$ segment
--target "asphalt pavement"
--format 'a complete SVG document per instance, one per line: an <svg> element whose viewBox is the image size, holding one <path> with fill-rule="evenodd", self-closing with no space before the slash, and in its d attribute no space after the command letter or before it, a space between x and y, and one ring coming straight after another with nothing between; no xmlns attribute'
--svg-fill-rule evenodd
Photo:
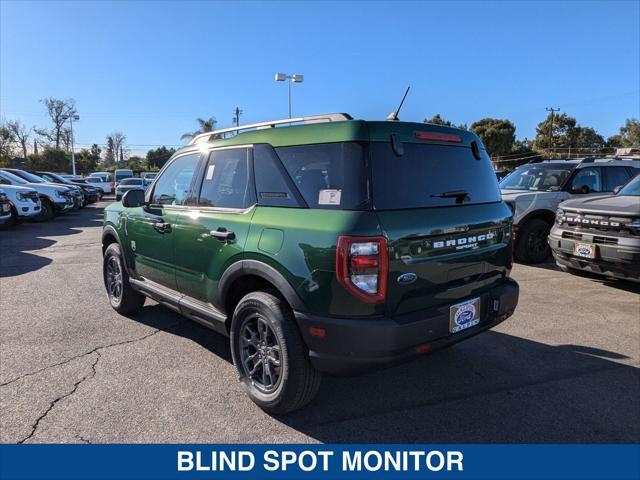
<svg viewBox="0 0 640 480"><path fill-rule="evenodd" d="M280 418L267 415L249 401L240 387L231 359L227 339L149 300L141 313L130 318L117 314L108 304L103 286L100 241L103 201L45 224L28 223L0 233L0 441L9 443L54 442L224 442L418 442L422 443L473 442L639 442L640 438L640 289L634 284L562 273L549 263L539 266L515 265L512 276L520 283L520 301L515 315L490 332L403 365L352 378L325 378L316 399L305 409Z"/></svg>

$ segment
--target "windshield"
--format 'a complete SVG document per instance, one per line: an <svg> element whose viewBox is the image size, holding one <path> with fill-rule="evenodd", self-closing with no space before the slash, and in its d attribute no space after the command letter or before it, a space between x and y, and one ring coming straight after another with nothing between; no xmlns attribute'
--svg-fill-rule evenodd
<svg viewBox="0 0 640 480"><path fill-rule="evenodd" d="M553 189L559 189L564 183L569 176L575 165L569 165L557 165L552 166L538 165L525 166L517 169L500 182L500 188L507 190L516 190L547 191Z"/></svg>
<svg viewBox="0 0 640 480"><path fill-rule="evenodd" d="M501 201L496 177L487 154L481 150L481 160L475 160L471 148L465 147L407 143L403 144L404 154L397 156L388 142L380 143L376 142L371 144L371 158L372 184L374 209L382 210L449 206L496 202Z"/></svg>
<svg viewBox="0 0 640 480"><path fill-rule="evenodd" d="M7 171L2 170L4 171L0 171L0 176L3 177L9 181L14 184L24 184L28 183L27 181L20 177Z"/></svg>
<svg viewBox="0 0 640 480"><path fill-rule="evenodd" d="M28 181L28 182L37 183L45 183L46 181L45 179L41 177L22 170L20 170L16 175L21 177Z"/></svg>
<svg viewBox="0 0 640 480"><path fill-rule="evenodd" d="M42 173L41 172L40 177L46 180L51 182L68 183L67 180L54 174L48 173Z"/></svg>
<svg viewBox="0 0 640 480"><path fill-rule="evenodd" d="M124 180L121 182L121 185L140 185L142 184L142 180L141 179L133 178L129 178Z"/></svg>
<svg viewBox="0 0 640 480"><path fill-rule="evenodd" d="M640 173L628 183L619 191L617 195L634 196L640 196Z"/></svg>

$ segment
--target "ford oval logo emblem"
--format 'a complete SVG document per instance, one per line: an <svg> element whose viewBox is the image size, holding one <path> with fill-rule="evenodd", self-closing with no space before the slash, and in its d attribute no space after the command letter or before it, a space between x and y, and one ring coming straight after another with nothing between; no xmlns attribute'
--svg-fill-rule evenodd
<svg viewBox="0 0 640 480"><path fill-rule="evenodd" d="M396 281L400 284L404 285L412 283L417 279L417 275L415 273L407 272L409 273L404 273L398 276Z"/></svg>

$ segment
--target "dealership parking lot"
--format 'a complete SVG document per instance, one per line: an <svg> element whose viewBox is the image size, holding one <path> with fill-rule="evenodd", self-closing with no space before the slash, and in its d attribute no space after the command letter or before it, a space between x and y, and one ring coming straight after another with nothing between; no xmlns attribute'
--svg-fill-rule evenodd
<svg viewBox="0 0 640 480"><path fill-rule="evenodd" d="M143 312L133 318L120 316L109 307L102 283L100 243L104 201L44 224L28 223L0 234L0 441L5 442L430 442L637 442L640 437L640 289L632 284L606 281L590 276L572 276L558 271L551 262L537 267L516 265L512 274L520 284L520 302L515 315L494 330L414 362L353 378L326 378L315 401L305 409L283 418L269 417L249 400L238 383L226 339L148 300Z"/></svg>

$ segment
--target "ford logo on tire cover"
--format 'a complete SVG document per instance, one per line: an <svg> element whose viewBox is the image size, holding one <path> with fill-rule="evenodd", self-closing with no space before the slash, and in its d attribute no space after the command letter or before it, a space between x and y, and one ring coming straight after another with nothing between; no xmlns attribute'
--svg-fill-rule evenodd
<svg viewBox="0 0 640 480"><path fill-rule="evenodd" d="M413 282L417 279L417 275L415 273L407 272L409 273L404 273L398 276L396 281L400 284L404 285L409 284Z"/></svg>

